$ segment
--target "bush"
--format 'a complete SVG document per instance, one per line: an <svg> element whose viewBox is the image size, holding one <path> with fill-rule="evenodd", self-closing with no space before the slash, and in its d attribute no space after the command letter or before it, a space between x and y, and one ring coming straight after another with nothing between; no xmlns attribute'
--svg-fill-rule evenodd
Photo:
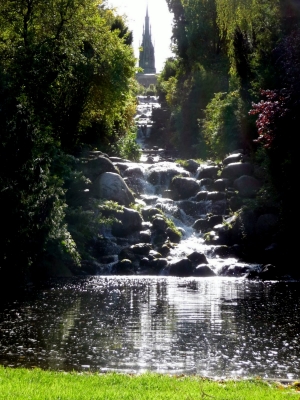
<svg viewBox="0 0 300 400"><path fill-rule="evenodd" d="M113 152L120 157L131 160L132 161L139 161L141 156L141 150L139 146L136 141L137 133L137 129L135 126L130 132L120 138L119 139L116 144L113 148Z"/></svg>
<svg viewBox="0 0 300 400"><path fill-rule="evenodd" d="M211 156L221 158L230 152L238 148L243 147L242 126L243 111L244 107L238 90L227 93L216 93L213 99L208 104L205 110L205 119L199 120L200 127L202 130L204 138Z"/></svg>

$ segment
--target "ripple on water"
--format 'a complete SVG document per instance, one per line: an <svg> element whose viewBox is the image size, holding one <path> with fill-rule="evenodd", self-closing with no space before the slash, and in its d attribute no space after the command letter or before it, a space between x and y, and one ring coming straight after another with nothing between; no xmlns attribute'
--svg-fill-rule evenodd
<svg viewBox="0 0 300 400"><path fill-rule="evenodd" d="M0 362L4 365L21 366L38 366L45 368L68 370L102 370L106 369L121 370L193 373L214 376L259 376L286 379L297 379L300 370L299 315L299 298L298 283L268 283L250 282L242 279L208 278L136 277L92 277L87 279L71 280L62 284L58 283L53 289L39 291L22 303L15 303L11 310L7 309L0 312L0 327L2 336L0 344Z"/></svg>

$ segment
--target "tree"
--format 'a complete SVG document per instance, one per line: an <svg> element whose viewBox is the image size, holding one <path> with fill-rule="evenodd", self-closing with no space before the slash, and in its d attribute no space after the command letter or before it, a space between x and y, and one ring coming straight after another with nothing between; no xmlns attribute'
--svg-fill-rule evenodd
<svg viewBox="0 0 300 400"><path fill-rule="evenodd" d="M176 63L176 72L169 76L167 63L160 79L160 86L171 109L172 117L173 141L182 152L183 156L205 156L205 144L202 133L199 129L198 119L204 119L204 109L213 96L215 92L226 90L228 85L228 66L223 47L223 43L217 23L216 2L203 0L168 0L169 9L174 13L173 39L175 44L174 49L177 56Z"/></svg>
<svg viewBox="0 0 300 400"><path fill-rule="evenodd" d="M135 63L132 47L125 42L129 37L124 25L122 32L111 24L115 19L112 11L99 6L99 2L92 0L55 0L48 2L40 0L3 0L0 5L0 133L0 201L9 223L6 229L0 252L1 276L35 273L34 268L40 264L50 243L56 243L57 251L72 256L75 261L79 260L74 243L64 221L65 193L64 183L70 174L72 155L76 155L83 146L98 142L110 135L124 135L131 125L134 112L134 86ZM91 126L97 127L91 135ZM96 130L98 125L106 128Z"/></svg>

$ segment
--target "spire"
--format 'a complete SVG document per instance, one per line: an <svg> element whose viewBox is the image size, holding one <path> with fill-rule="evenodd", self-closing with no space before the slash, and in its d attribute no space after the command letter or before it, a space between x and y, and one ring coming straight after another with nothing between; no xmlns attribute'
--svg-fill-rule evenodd
<svg viewBox="0 0 300 400"><path fill-rule="evenodd" d="M150 18L149 19L148 3L146 9L145 23L143 27L143 36L142 43L141 45L142 49L140 52L139 62L139 66L144 69L144 73L156 73L155 64L154 47L152 43L151 36L151 26L149 22Z"/></svg>

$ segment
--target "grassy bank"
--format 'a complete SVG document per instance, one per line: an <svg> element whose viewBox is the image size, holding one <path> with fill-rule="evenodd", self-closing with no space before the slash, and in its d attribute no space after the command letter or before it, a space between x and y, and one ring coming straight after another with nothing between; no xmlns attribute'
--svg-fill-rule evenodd
<svg viewBox="0 0 300 400"><path fill-rule="evenodd" d="M111 373L107 374L71 373L44 371L37 369L30 370L24 369L14 369L0 367L0 399L11 400L96 400L108 400L112 399L161 400L175 399L186 400L206 399L233 400L248 400L259 399L265 400L300 399L300 394L297 390L297 385L285 386L279 384L266 382L258 379L237 381L233 380L215 381L198 377L173 376L154 374L130 375Z"/></svg>

